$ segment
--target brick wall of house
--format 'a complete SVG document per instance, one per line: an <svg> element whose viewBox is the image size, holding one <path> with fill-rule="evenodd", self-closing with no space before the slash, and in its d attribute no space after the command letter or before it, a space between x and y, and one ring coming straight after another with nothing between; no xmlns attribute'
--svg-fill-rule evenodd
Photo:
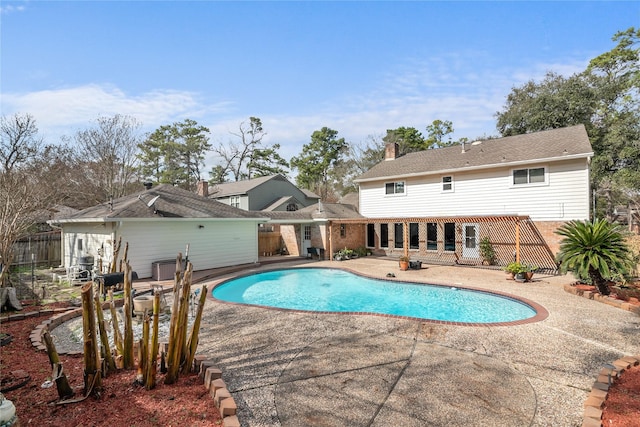
<svg viewBox="0 0 640 427"><path fill-rule="evenodd" d="M553 254L555 255L559 252L561 237L554 232L560 227L567 223L563 221L534 221L534 223L540 233L546 242Z"/></svg>
<svg viewBox="0 0 640 427"><path fill-rule="evenodd" d="M331 227L332 227L331 232L333 247L334 252L344 248L353 249L360 247L364 247L366 242L366 224L342 224L338 222L332 222ZM341 226L344 226L344 238L341 234ZM328 251L328 240L325 247Z"/></svg>

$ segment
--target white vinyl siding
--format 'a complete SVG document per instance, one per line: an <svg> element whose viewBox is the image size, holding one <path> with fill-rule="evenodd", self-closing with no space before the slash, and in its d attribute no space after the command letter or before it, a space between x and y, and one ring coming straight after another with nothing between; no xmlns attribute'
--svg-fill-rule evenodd
<svg viewBox="0 0 640 427"><path fill-rule="evenodd" d="M196 270L200 270L258 262L258 222L242 220L220 220L202 219L202 221L161 219L157 221L123 221L116 230L115 239L122 237L121 257L124 250L125 244L129 242L128 255L133 271L137 273L139 278L151 277L152 262L175 259L179 252L184 256L189 243L189 259ZM69 224L64 226L64 266L75 265L78 256L92 255L98 263L98 249L104 247L104 258L105 267L111 260L113 249L111 245L112 236L110 223L105 225L89 223L85 224ZM83 252L78 254L76 241L83 238Z"/></svg>
<svg viewBox="0 0 640 427"><path fill-rule="evenodd" d="M555 162L544 165L534 164L526 168L531 169L547 167L547 182L543 185L513 185L512 167L479 171L455 172L455 192L442 192L442 174L406 179L406 186L412 188L407 197L393 199L393 203L389 203L383 184L388 180L360 183L360 213L364 216L373 218L442 216L447 217L465 215L501 215L508 214L529 215L533 220L564 221L575 219L587 219L589 215L589 174L585 159Z"/></svg>
<svg viewBox="0 0 640 427"><path fill-rule="evenodd" d="M85 225L75 224L66 225L62 234L63 256L62 262L65 267L76 265L79 257L86 256L93 256L96 268L98 263L98 250L103 249L103 261L106 257L110 261L113 250L111 242L112 237L111 232L111 224L105 225L99 223ZM82 238L82 250L78 250L78 241Z"/></svg>
<svg viewBox="0 0 640 427"><path fill-rule="evenodd" d="M151 268L153 262L175 258L180 253L185 254L187 244L189 244L189 260L193 265L195 270L200 270L247 263L253 263L258 261L257 236L258 225L252 221L235 221L231 220L215 221L188 221L124 222L117 233L122 236L123 242L129 241L129 257L133 268L140 278L151 277ZM197 228L202 224L204 228Z"/></svg>

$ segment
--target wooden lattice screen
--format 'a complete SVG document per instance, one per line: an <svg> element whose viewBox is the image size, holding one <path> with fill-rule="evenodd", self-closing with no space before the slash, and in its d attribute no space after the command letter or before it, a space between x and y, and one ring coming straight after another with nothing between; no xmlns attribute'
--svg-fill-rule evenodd
<svg viewBox="0 0 640 427"><path fill-rule="evenodd" d="M557 265L553 254L540 232L528 216L475 216L473 217L433 217L411 218L376 218L341 220L335 221L342 223L358 223L372 224L375 228L375 245L366 245L391 256L409 255L412 259L421 260L428 263L443 264L485 265L477 249L477 243L487 236L495 252L494 267L498 268L506 265L513 261L518 261L535 266L542 270L553 272L557 271ZM418 246L409 249L409 235L408 231L410 224L418 224ZM465 227L474 227L475 251L466 249ZM395 224L403 224L402 248L395 248ZM427 244L427 224L437 228L437 243L432 241L430 245ZM387 224L389 242L386 247L381 246L381 224ZM451 230L455 230L455 246L453 241L445 244L445 231L447 227ZM474 247L473 242L466 247Z"/></svg>

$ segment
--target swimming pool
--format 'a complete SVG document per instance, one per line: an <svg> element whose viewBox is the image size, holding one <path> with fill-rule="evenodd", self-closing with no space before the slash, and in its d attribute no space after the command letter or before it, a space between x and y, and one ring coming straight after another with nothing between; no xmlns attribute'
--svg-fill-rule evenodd
<svg viewBox="0 0 640 427"><path fill-rule="evenodd" d="M267 271L240 277L221 283L212 290L212 296L218 300L236 303L302 311L382 314L457 323L504 323L521 321L535 317L538 312L530 305L513 297L482 291L448 286L428 285L368 278L343 270L327 268L297 268Z"/></svg>

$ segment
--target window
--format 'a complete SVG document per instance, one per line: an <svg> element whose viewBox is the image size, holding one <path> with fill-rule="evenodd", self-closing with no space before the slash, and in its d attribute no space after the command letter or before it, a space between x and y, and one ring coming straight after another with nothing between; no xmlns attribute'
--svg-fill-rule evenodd
<svg viewBox="0 0 640 427"><path fill-rule="evenodd" d="M455 223L444 223L444 251L455 251Z"/></svg>
<svg viewBox="0 0 640 427"><path fill-rule="evenodd" d="M83 239L81 238L80 237L77 241L77 247L78 251L82 251L83 249Z"/></svg>
<svg viewBox="0 0 640 427"><path fill-rule="evenodd" d="M418 223L410 223L409 226L409 248L412 249L419 249L419 230Z"/></svg>
<svg viewBox="0 0 640 427"><path fill-rule="evenodd" d="M448 192L453 191L453 177L451 176L443 176L442 179L442 191L444 192Z"/></svg>
<svg viewBox="0 0 640 427"><path fill-rule="evenodd" d="M367 247L375 247L375 225L373 224L367 224L367 241L366 243Z"/></svg>
<svg viewBox="0 0 640 427"><path fill-rule="evenodd" d="M304 227L304 240L311 240L311 226L307 226L309 225L305 226Z"/></svg>
<svg viewBox="0 0 640 427"><path fill-rule="evenodd" d="M346 238L346 224L340 224L340 237L344 238L345 236Z"/></svg>
<svg viewBox="0 0 640 427"><path fill-rule="evenodd" d="M298 206L294 203L289 203L286 207L286 211L296 211L298 210Z"/></svg>
<svg viewBox="0 0 640 427"><path fill-rule="evenodd" d="M240 197L238 196L231 196L230 199L230 205L233 207L239 208L240 206Z"/></svg>
<svg viewBox="0 0 640 427"><path fill-rule="evenodd" d="M388 240L389 242L388 235L388 224L381 224L380 227L380 240L381 238L380 246L384 248L388 248Z"/></svg>
<svg viewBox="0 0 640 427"><path fill-rule="evenodd" d="M391 183L386 183L385 186L385 192L387 195L394 194L404 194L405 183L403 182L393 182Z"/></svg>
<svg viewBox="0 0 640 427"><path fill-rule="evenodd" d="M426 224L427 234L427 250L437 250L437 224L435 223L428 223Z"/></svg>
<svg viewBox="0 0 640 427"><path fill-rule="evenodd" d="M524 169L513 170L513 184L516 185L532 184L539 183L545 183L545 167L538 168Z"/></svg>
<svg viewBox="0 0 640 427"><path fill-rule="evenodd" d="M401 223L395 223L394 226L394 248L399 249L403 248L404 241L403 234L403 224Z"/></svg>

